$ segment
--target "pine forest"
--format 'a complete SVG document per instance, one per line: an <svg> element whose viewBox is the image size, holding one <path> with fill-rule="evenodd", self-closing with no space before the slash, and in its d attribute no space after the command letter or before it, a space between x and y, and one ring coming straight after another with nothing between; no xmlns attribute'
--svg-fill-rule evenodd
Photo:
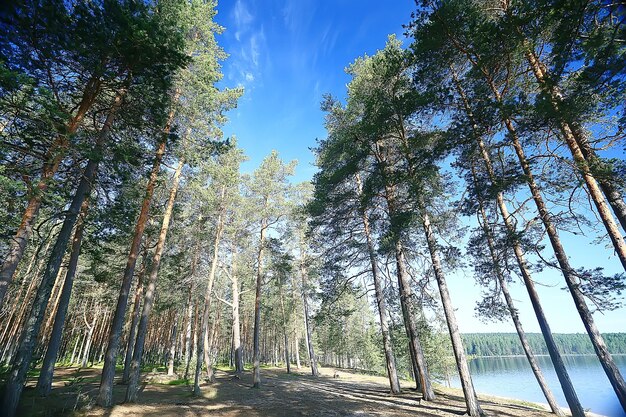
<svg viewBox="0 0 626 417"><path fill-rule="evenodd" d="M359 416L592 416L626 416L626 311L623 306L626 274L626 2L597 0L407 0L393 20L382 9L399 10L386 2L326 2L217 0L12 0L0 8L0 416ZM538 392L536 400L485 389L477 357L520 357L527 380L504 379L494 385L520 385ZM580 378L572 362L576 356L589 357L597 379ZM292 86L292 77L310 86L313 104ZM591 404L586 393L597 381L604 397ZM273 79L267 73L291 66L301 71ZM302 47L305 34L322 41ZM339 49L348 57L328 65ZM494 376L509 372L500 361ZM355 27L330 24L339 18Z"/></svg>

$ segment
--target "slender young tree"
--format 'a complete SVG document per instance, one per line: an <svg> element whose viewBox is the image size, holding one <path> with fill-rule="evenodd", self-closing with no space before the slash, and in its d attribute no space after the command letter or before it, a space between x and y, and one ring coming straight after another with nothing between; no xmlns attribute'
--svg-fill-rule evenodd
<svg viewBox="0 0 626 417"><path fill-rule="evenodd" d="M253 355L253 388L261 388L260 367L261 306L261 299L263 283L265 278L264 264L265 248L268 230L276 226L283 216L285 208L288 189L288 177L292 175L296 165L295 161L285 165L280 159L277 152L273 151L270 155L265 158L260 166L254 173L248 184L250 204L256 205L258 212L258 238L256 258L256 278L254 312Z"/></svg>

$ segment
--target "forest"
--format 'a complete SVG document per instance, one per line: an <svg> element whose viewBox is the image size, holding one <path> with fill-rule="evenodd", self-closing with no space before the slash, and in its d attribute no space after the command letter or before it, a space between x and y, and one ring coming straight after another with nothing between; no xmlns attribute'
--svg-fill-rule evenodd
<svg viewBox="0 0 626 417"><path fill-rule="evenodd" d="M370 55L355 51L343 97L324 95L321 105L326 133L315 145L316 172L310 181L294 181L298 161L285 160L269 146L261 163L252 170L241 169L249 157L234 136L224 135L224 127L246 94L242 85L229 85L222 71L228 55L217 41L225 29L215 21L221 3L208 0L16 0L0 8L0 415L26 415L19 400L31 390L44 402L62 388L53 382L70 367L97 372L87 402L100 409L143 401L146 373L159 371L195 398L207 398L220 371L261 391L270 389L271 366L289 374L304 368L313 377L301 386L324 384L324 367L385 375L390 397L419 398L414 413L444 397L437 382L450 373L459 375L463 411L473 417L492 414L475 390L468 361L475 355L525 355L552 414L586 415L561 355L572 353L595 354L620 406L626 411L626 383L613 354L626 353L624 335L605 334L595 321L604 312L623 309L626 262L626 2L593 0L419 0L404 23L406 41L390 34L383 48ZM511 321L517 333L503 335L461 334L454 302L464 295L450 292L448 281L461 269L483 294L474 312L482 321ZM559 275L560 303L574 306L586 334L554 335L541 301L542 279L549 271ZM525 334L510 287L524 288L541 333ZM549 354L560 386L548 386L534 354ZM603 260L571 254L589 243L605 252ZM551 390L563 391L567 404L558 404Z"/></svg>
<svg viewBox="0 0 626 417"><path fill-rule="evenodd" d="M524 355L523 347L520 343L517 334L511 333L467 333L462 335L463 342L468 355L481 356L495 356ZM560 352L567 355L591 355L595 354L593 346L586 334L564 334L554 333L553 335ZM613 354L626 354L626 333L605 333L603 335L609 351ZM528 343L535 354L548 355L549 351L541 335L537 333L526 333Z"/></svg>

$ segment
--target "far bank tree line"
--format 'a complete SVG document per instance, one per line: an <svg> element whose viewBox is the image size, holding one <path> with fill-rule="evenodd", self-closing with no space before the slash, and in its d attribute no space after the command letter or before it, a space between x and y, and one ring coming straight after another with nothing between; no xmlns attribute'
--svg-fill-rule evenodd
<svg viewBox="0 0 626 417"><path fill-rule="evenodd" d="M524 350L517 335L513 333L466 333L462 335L467 354L474 356L524 356ZM586 334L563 334L555 333L553 335L560 352L566 355L594 355L595 351L591 342ZM603 336L609 351L613 354L626 355L626 333L605 333ZM538 355L548 355L549 352L541 334L537 333L526 333L528 343L534 353Z"/></svg>

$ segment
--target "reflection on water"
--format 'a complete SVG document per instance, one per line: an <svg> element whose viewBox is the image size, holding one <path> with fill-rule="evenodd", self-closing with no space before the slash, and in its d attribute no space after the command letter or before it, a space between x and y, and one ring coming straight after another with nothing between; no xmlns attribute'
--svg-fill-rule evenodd
<svg viewBox="0 0 626 417"><path fill-rule="evenodd" d="M478 392L530 401L547 403L537 383L525 357L482 357L471 360L470 365L474 384ZM563 355L564 361L583 407L599 414L612 417L625 417L626 413L622 409L602 368L595 355ZM539 356L538 360L550 387L553 391L561 407L568 407L550 360L548 356ZM615 355L614 358L623 375L626 375L626 355ZM458 379L451 380L453 386L460 387Z"/></svg>

